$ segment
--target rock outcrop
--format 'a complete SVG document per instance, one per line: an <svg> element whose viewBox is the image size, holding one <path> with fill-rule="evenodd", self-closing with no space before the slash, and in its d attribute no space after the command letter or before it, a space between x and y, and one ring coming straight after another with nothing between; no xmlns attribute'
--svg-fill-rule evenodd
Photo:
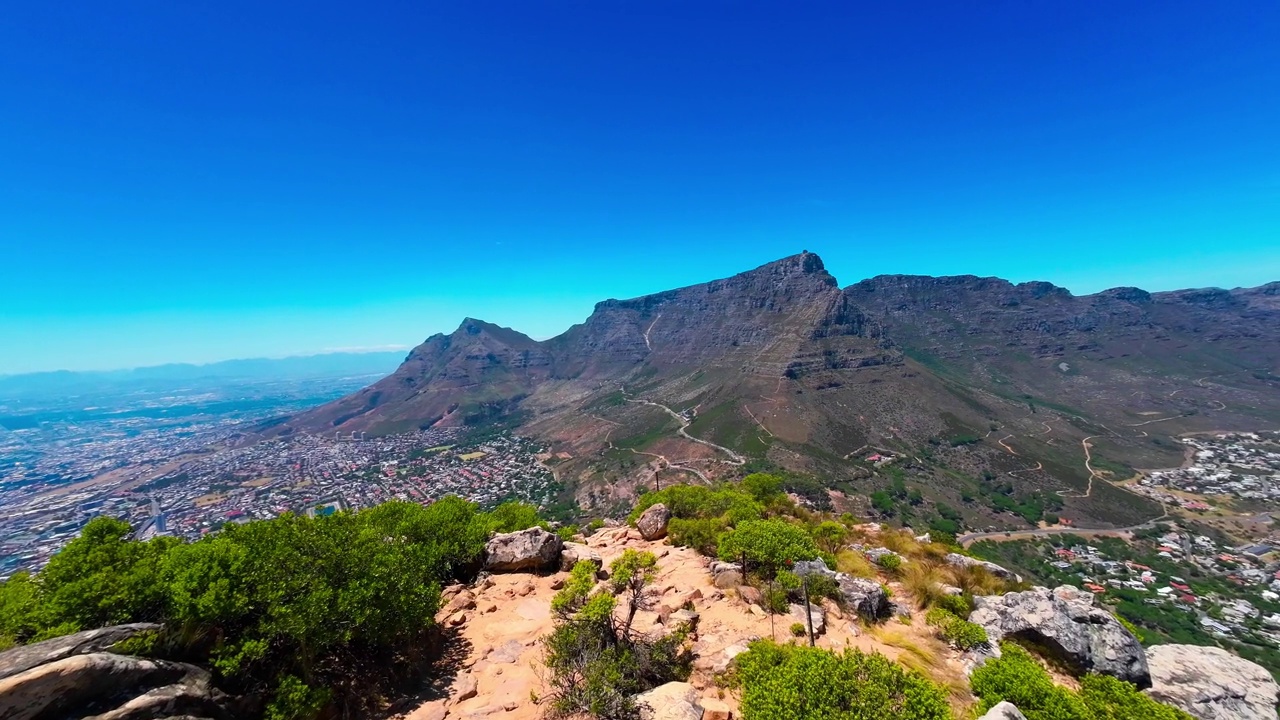
<svg viewBox="0 0 1280 720"><path fill-rule="evenodd" d="M557 568L563 546L562 540L556 535L541 528L536 527L516 532L499 534L489 540L485 548L485 569L491 572L534 572Z"/></svg>
<svg viewBox="0 0 1280 720"><path fill-rule="evenodd" d="M80 632L24 646L15 647L0 654L0 680L35 667L73 656L105 651L116 644L145 632L158 631L162 626L150 623L137 623L102 628Z"/></svg>
<svg viewBox="0 0 1280 720"><path fill-rule="evenodd" d="M999 596L980 596L974 598L975 609L969 619L986 629L994 653L998 653L998 643L1002 638L1011 637L1027 639L1041 645L1081 671L1093 671L1113 676L1144 688L1152 684L1145 654L1137 639L1110 613L1096 606L1092 593L1069 586L1061 586L1052 590L1041 587Z"/></svg>
<svg viewBox="0 0 1280 720"><path fill-rule="evenodd" d="M887 617L892 610L888 595L882 585L876 581L853 577L846 574L830 570L823 560L817 560L796 562L793 569L797 575L816 574L824 575L836 581L840 591L842 605L865 618L873 620Z"/></svg>
<svg viewBox="0 0 1280 720"><path fill-rule="evenodd" d="M729 563L717 561L713 561L710 566L710 571L713 577L714 584L717 588L726 589L738 587L744 585L744 578L740 564L735 563Z"/></svg>
<svg viewBox="0 0 1280 720"><path fill-rule="evenodd" d="M666 536L668 525L671 518L670 510L663 503L657 503L646 509L636 521L636 526L643 539L650 541L661 539Z"/></svg>
<svg viewBox="0 0 1280 720"><path fill-rule="evenodd" d="M671 682L635 696L634 699L639 707L642 720L700 720L702 716L702 708L699 702L699 694L691 684L682 682Z"/></svg>
<svg viewBox="0 0 1280 720"><path fill-rule="evenodd" d="M997 564L956 553L949 553L944 560L949 564L958 567L983 567L998 578L1015 582L1022 582L1021 576Z"/></svg>
<svg viewBox="0 0 1280 720"><path fill-rule="evenodd" d="M1158 645L1148 649L1147 656L1152 685L1148 692L1152 698L1180 709L1201 720L1275 720L1276 705L1280 698L1280 688L1266 669L1220 648L1185 645Z"/></svg>
<svg viewBox="0 0 1280 720"><path fill-rule="evenodd" d="M1001 701L978 719L981 720L1026 720L1026 718L1015 705L1006 701Z"/></svg>
<svg viewBox="0 0 1280 720"><path fill-rule="evenodd" d="M583 544L572 542L564 542L560 557L560 570L569 571L580 561L588 561L595 565L599 573L603 568L603 561L600 554Z"/></svg>
<svg viewBox="0 0 1280 720"><path fill-rule="evenodd" d="M96 652L65 657L33 667L0 680L0 716L6 720L31 720L56 717L84 717L88 708L98 720L141 720L145 718L173 718L195 716L203 718L231 717L226 705L227 697L213 686L209 672L192 665Z"/></svg>

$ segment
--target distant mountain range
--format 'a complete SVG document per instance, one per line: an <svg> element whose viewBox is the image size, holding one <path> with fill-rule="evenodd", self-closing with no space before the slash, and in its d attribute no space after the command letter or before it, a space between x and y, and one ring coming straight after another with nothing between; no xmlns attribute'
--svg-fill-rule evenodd
<svg viewBox="0 0 1280 720"><path fill-rule="evenodd" d="M107 386L215 381L276 380L295 380L384 374L395 369L405 356L403 350L394 352L332 353L274 359L263 358L230 360L206 364L169 364L116 371L59 371L0 376L0 395L62 393L101 389Z"/></svg>
<svg viewBox="0 0 1280 720"><path fill-rule="evenodd" d="M987 492L982 472L1014 473L1023 502L1042 501L1096 522L1123 523L1152 514L1155 506L1090 478L1120 479L1131 467L1177 465L1182 451L1167 436L1190 431L1274 427L1280 416L1280 282L1250 289L1158 292L1123 287L1081 297L1046 282L1014 284L997 278L878 276L841 289L817 255L806 252L721 280L633 299L601 301L586 321L545 342L473 318L415 348L394 373L356 393L292 418L275 431L388 433L440 425L507 423L573 457L556 468L586 503L607 502L638 483L740 472L743 466L778 467L823 478L833 488L859 492L884 483L887 474L864 461L874 451L905 459L898 465L940 501L960 506L975 492Z"/></svg>

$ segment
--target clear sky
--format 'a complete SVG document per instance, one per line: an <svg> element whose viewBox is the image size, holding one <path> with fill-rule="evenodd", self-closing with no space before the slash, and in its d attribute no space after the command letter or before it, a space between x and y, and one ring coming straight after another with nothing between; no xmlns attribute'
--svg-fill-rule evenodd
<svg viewBox="0 0 1280 720"><path fill-rule="evenodd" d="M1107 287L1249 286L1280 279L1280 2L752 2L556 0L379 3L161 2L7 2L0 28L0 372L113 367L414 344L473 315L545 338L584 318L598 299L628 297L723 276L805 249L819 253L843 285L880 273L973 274L1049 280L1082 294Z"/></svg>

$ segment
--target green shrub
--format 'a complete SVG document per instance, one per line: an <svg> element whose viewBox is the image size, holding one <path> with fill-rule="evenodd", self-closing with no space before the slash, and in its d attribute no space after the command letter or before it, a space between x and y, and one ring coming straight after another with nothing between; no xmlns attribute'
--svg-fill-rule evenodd
<svg viewBox="0 0 1280 720"><path fill-rule="evenodd" d="M961 650L968 650L988 642L988 637L985 629L978 625L964 620L942 607L936 606L928 611L926 618L927 624L936 627L940 638L950 643Z"/></svg>
<svg viewBox="0 0 1280 720"><path fill-rule="evenodd" d="M1068 689L1055 685L1045 670L1022 648L1012 643L1001 643L1002 656L988 661L974 671L970 679L973 692L982 699L981 712L985 711L1002 701L1008 701L1017 706L1029 720L1094 720L1093 716L1082 700Z"/></svg>
<svg viewBox="0 0 1280 720"><path fill-rule="evenodd" d="M876 561L879 566L888 571L894 572L900 569L902 565L902 559L898 556L894 554L883 554Z"/></svg>
<svg viewBox="0 0 1280 720"><path fill-rule="evenodd" d="M1095 720L1193 720L1192 716L1178 709L1159 703L1141 692L1132 684L1109 676L1091 674L1081 680L1080 696L1093 713Z"/></svg>
<svg viewBox="0 0 1280 720"><path fill-rule="evenodd" d="M803 623L797 622L790 625L790 631L793 636L798 637L803 637L807 635L806 627Z"/></svg>
<svg viewBox="0 0 1280 720"><path fill-rule="evenodd" d="M704 554L713 555L717 552L719 538L728 524L721 518L704 518L690 519L674 518L669 521L668 528L668 533L671 544L683 547L690 547Z"/></svg>
<svg viewBox="0 0 1280 720"><path fill-rule="evenodd" d="M942 608L963 619L967 618L973 609L972 600L963 595L942 595L935 600L935 606Z"/></svg>
<svg viewBox="0 0 1280 720"><path fill-rule="evenodd" d="M652 553L629 550L611 564L609 585L593 595L595 567L586 561L576 564L567 583L551 602L557 617L555 630L543 640L548 678L551 716L564 717L585 715L610 720L634 720L640 714L632 696L665 683L688 678L692 657L683 649L687 628L681 627L671 634L653 639L631 630L635 611L649 606L649 586L656 572L656 559ZM620 599L626 604L626 620L619 620L615 612Z"/></svg>
<svg viewBox="0 0 1280 720"><path fill-rule="evenodd" d="M537 508L531 504L514 501L510 501L500 504L488 513L489 531L496 533L504 533L515 532L537 526L546 528L548 523L539 518Z"/></svg>
<svg viewBox="0 0 1280 720"><path fill-rule="evenodd" d="M988 661L971 675L972 690L982 699L981 708L983 712L1004 699L1017 706L1029 720L1192 720L1191 716L1180 710L1157 702L1140 692L1133 684L1108 676L1090 674L1081 679L1079 694L1054 684L1048 674L1025 649L1011 643L1001 643L1002 657Z"/></svg>
<svg viewBox="0 0 1280 720"><path fill-rule="evenodd" d="M812 538L803 528L778 519L744 521L721 536L718 551L720 558L727 561L746 561L746 569L758 569L764 572L766 577L770 577L785 566L800 560L811 560L817 558L818 550Z"/></svg>
<svg viewBox="0 0 1280 720"><path fill-rule="evenodd" d="M905 720L948 720L952 717L945 693L935 684L878 654L864 654L855 650L847 650L842 654L805 646L781 645L761 640L751 643L749 651L735 658L735 676L742 689L742 713L745 720L886 720L890 718Z"/></svg>

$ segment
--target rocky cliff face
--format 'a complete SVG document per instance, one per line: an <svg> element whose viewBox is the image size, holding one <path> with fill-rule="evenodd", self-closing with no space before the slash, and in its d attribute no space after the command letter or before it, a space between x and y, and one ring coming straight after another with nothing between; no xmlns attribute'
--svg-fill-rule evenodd
<svg viewBox="0 0 1280 720"><path fill-rule="evenodd" d="M1154 433L1256 428L1280 419L1280 283L1244 290L1193 290L1153 293L1129 286L1082 297L1047 282L1011 283L997 278L880 276L841 289L816 255L804 252L725 279L627 300L603 300L583 323L542 343L508 329L468 318L452 335L435 335L413 351L394 374L355 394L291 419L271 431L391 433L438 425L469 425L521 410L522 430L574 455L561 475L611 477L669 471L675 478L710 477L736 468L743 453L807 473L857 481L857 473L839 463L861 447L968 444L999 429L1008 447L991 442L970 448L971 457L948 460L973 475L991 467L1016 472L1020 483L1073 500L1079 516L1127 525L1151 514L1143 501L1084 491L1091 471L1063 454L1091 435L1106 434L1112 459L1150 468L1177 462L1177 452L1146 440ZM629 446L661 460L647 469L600 452L630 438ZM692 424L684 432L662 407L684 412Z"/></svg>

